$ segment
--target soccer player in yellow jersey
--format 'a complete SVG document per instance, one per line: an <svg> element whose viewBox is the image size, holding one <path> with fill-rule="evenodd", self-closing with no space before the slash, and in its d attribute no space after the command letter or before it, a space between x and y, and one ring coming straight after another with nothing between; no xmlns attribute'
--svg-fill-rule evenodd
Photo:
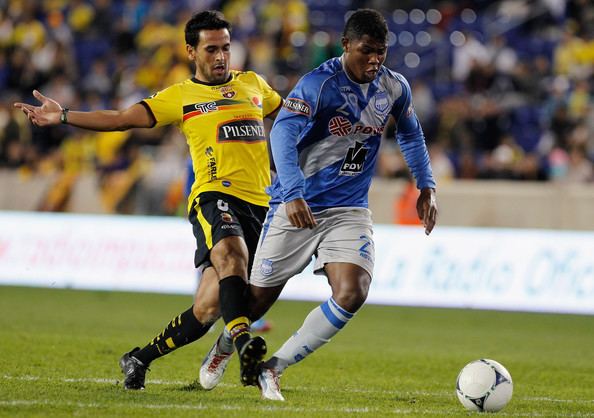
<svg viewBox="0 0 594 418"><path fill-rule="evenodd" d="M247 302L247 281L269 200L264 188L270 184L269 159L263 123L263 117L274 117L283 100L257 73L230 70L230 25L218 11L204 11L193 16L185 26L185 39L188 58L195 63L196 70L193 78L171 86L124 110L111 110L84 112L71 111L37 91L32 93L42 106L15 103L36 126L47 126L61 123L98 131L111 131L176 124L186 136L194 168L195 179L188 201L188 213L197 242L195 266L204 270L196 293L194 305L171 321L164 330L142 349L135 348L120 359L120 366L125 375L124 387L128 389L144 389L146 369L153 360L203 336L214 322L221 316L239 354L241 380L244 385L256 385L257 367L267 351L262 337L251 338ZM217 366L228 361L234 346L219 340L207 358L200 381L207 390L215 386Z"/></svg>

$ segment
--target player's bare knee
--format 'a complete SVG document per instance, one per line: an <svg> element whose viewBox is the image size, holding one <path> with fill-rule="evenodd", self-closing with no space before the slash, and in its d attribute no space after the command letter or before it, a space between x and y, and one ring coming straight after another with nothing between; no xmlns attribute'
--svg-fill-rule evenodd
<svg viewBox="0 0 594 418"><path fill-rule="evenodd" d="M366 279L353 282L341 282L341 285L333 289L333 299L344 309L350 312L355 312L363 305L367 298L369 289L369 283Z"/></svg>
<svg viewBox="0 0 594 418"><path fill-rule="evenodd" d="M220 316L220 311L218 306L209 305L205 304L195 304L193 307L193 311L195 318L203 324L214 323Z"/></svg>
<svg viewBox="0 0 594 418"><path fill-rule="evenodd" d="M367 292L361 290L359 291L346 291L333 294L333 298L338 305L349 312L353 313L357 311L364 303L367 297Z"/></svg>

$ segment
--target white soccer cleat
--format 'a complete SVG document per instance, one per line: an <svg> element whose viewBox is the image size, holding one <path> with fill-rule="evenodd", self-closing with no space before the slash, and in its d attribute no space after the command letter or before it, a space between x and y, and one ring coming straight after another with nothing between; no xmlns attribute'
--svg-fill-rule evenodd
<svg viewBox="0 0 594 418"><path fill-rule="evenodd" d="M285 399L281 393L280 386L280 376L277 372L272 369L265 368L263 367L260 372L258 376L258 386L260 387L261 393L263 399L279 401L285 401Z"/></svg>
<svg viewBox="0 0 594 418"><path fill-rule="evenodd" d="M223 353L218 351L218 340L217 340L205 358L201 366L199 374L199 380L202 387L207 390L212 390L218 385L222 378L226 369L228 363L233 353Z"/></svg>

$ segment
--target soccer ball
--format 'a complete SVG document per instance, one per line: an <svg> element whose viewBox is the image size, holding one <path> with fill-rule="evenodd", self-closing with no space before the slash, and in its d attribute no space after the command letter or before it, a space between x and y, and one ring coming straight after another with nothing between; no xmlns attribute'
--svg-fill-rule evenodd
<svg viewBox="0 0 594 418"><path fill-rule="evenodd" d="M469 363L463 368L458 376L456 383L456 392L459 400L466 409L473 411L495 412L504 408L511 399L513 390L513 384L511 376L504 366L496 361L488 359L480 359Z"/></svg>

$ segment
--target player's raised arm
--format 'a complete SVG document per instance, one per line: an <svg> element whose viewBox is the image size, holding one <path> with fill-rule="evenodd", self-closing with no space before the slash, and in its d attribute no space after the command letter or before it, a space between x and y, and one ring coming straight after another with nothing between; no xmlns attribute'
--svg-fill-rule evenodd
<svg viewBox="0 0 594 418"><path fill-rule="evenodd" d="M135 104L124 110L103 110L87 112L73 111L62 107L57 101L45 96L35 89L32 94L42 105L36 106L19 102L13 105L22 110L31 122L37 126L50 126L62 123L82 128L98 131L116 131L126 130L132 128L148 128L154 126L155 120L149 111L141 104Z"/></svg>

